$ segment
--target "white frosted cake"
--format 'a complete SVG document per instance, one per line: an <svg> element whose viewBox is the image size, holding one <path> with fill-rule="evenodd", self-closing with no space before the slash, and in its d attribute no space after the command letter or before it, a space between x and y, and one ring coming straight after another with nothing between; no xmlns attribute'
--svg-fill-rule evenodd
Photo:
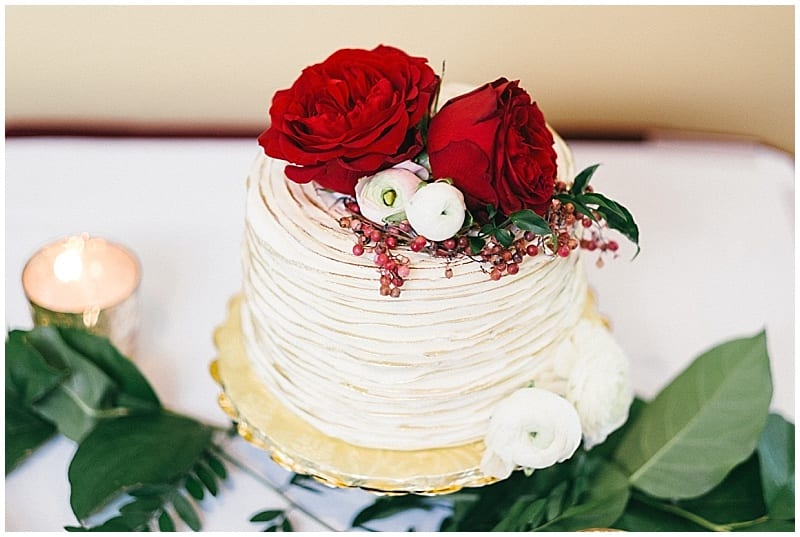
<svg viewBox="0 0 800 537"><path fill-rule="evenodd" d="M627 360L591 307L579 252L583 249L617 250L610 240L584 236L592 224L604 224L600 212L581 216L573 206L567 212L556 197L573 195L577 205L584 190L571 190L574 172L570 150L556 134L544 127L530 136L527 122L505 136L509 147L520 132L524 151L549 138L544 168L553 161L548 195L543 204L503 210L508 193L499 192L500 208L475 202L483 193L462 184L456 169L444 182L436 181L437 162L444 162L433 150L448 117L445 103L438 126L430 122L429 155L410 147L406 133L398 157L369 172L351 170L362 157L341 153L335 163L348 169L349 192L333 191L319 173L337 173L325 160L288 163L282 157L307 147L275 137L277 108L292 121L309 112L309 101L318 117L298 131L297 125L284 129L304 136L342 110L329 104L330 96L314 94L297 105L300 78L290 94L278 92L273 103L273 126L259 139L267 152L258 156L248 177L243 264L242 334L247 356L260 381L290 411L322 433L355 446L409 451L442 448L483 441L486 447L481 469L487 476L506 477L514 467L542 468L570 457L581 441L589 449L625 421L632 397ZM373 56L405 54L387 46L370 51L345 51L363 56L371 74ZM308 79L317 67L330 77L334 56L302 73ZM422 203L419 191L431 196L448 188L448 197ZM534 114L528 97L513 116ZM365 89L365 109L382 79ZM435 206L435 224L417 207ZM346 143L340 134L323 152ZM383 213L375 217L370 203L376 200ZM426 88L425 73L410 77ZM354 124L353 111L346 111L348 129ZM312 179L297 177L297 171L315 173ZM419 115L413 105L407 105L409 117ZM376 198L368 193L380 187Z"/></svg>

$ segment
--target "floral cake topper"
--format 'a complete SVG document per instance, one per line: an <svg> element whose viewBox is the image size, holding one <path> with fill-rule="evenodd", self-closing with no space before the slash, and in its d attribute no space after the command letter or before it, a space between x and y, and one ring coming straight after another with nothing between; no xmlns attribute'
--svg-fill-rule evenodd
<svg viewBox="0 0 800 537"><path fill-rule="evenodd" d="M410 271L410 260L401 250L421 251L450 260L463 256L476 261L492 280L518 273L524 258L539 255L567 257L577 248L601 252L596 262L601 266L606 252L616 255L618 243L605 237L608 227L621 233L638 246L638 228L628 209L595 191L589 183L597 165L582 170L570 184L558 180L554 138L539 107L517 81L500 78L447 101L437 110L441 79L423 58L411 56L397 48L381 45L372 50L341 49L321 63L306 67L290 88L276 92L269 113L272 124L257 139L268 156L288 161L286 176L295 183L315 182L319 187L339 193L349 214L338 221L355 234L354 255L371 254L380 275L380 294L397 297ZM448 262L445 277L454 275Z"/></svg>

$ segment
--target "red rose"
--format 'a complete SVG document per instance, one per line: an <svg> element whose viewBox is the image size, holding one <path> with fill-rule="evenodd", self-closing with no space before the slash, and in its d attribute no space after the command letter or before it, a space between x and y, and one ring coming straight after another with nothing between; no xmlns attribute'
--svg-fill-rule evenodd
<svg viewBox="0 0 800 537"><path fill-rule="evenodd" d="M518 86L518 82L501 78L471 92L449 100L431 120L428 136L428 153L433 176L439 178L451 178L464 195L468 207L477 210L491 203L506 215L522 209L531 209L543 216L554 190L556 171L556 156L553 137L546 125L542 113L526 92Z"/></svg>
<svg viewBox="0 0 800 537"><path fill-rule="evenodd" d="M352 195L357 179L416 156L423 148L419 124L429 111L439 80L424 58L412 57L398 49L381 45L370 51L358 49L343 49L336 52L323 62L306 68L290 88L276 92L270 110L271 126L257 138L267 155L286 160L295 165L287 166L286 173L291 180L300 183L315 181L322 187Z"/></svg>

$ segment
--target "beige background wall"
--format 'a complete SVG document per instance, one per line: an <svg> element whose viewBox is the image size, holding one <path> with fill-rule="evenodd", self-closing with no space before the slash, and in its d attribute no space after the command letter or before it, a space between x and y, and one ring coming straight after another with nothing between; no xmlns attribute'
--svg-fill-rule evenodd
<svg viewBox="0 0 800 537"><path fill-rule="evenodd" d="M6 11L6 129L130 129L256 133L265 126L270 98L274 90L289 86L303 66L321 61L337 48L348 46L371 48L382 42L428 58L437 71L446 59L446 79L478 84L503 76L520 79L542 107L550 123L563 132L622 132L656 128L670 128L751 136L788 151L794 151L794 7L604 6L559 7L527 6L318 6L296 7L272 6L235 7L191 6L7 6Z"/></svg>

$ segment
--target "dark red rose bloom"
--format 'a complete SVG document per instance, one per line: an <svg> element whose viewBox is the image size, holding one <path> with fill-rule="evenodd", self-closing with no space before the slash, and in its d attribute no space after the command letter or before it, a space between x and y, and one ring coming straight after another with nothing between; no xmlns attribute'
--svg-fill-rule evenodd
<svg viewBox="0 0 800 537"><path fill-rule="evenodd" d="M289 161L285 172L291 180L300 183L315 181L324 188L352 195L357 179L416 156L423 148L419 127L422 119L429 112L439 80L424 58L413 57L398 49L381 45L370 51L359 49L343 49L336 52L323 62L306 68L290 88L276 92L270 110L271 126L257 138L267 155Z"/></svg>
<svg viewBox="0 0 800 537"><path fill-rule="evenodd" d="M433 175L437 178L451 178L465 196L469 209L478 210L491 203L506 215L522 209L531 209L543 216L553 194L557 168L553 137L546 125L543 115L526 91L518 86L518 82L501 78L471 92L448 101L432 119L428 133L428 152Z"/></svg>

